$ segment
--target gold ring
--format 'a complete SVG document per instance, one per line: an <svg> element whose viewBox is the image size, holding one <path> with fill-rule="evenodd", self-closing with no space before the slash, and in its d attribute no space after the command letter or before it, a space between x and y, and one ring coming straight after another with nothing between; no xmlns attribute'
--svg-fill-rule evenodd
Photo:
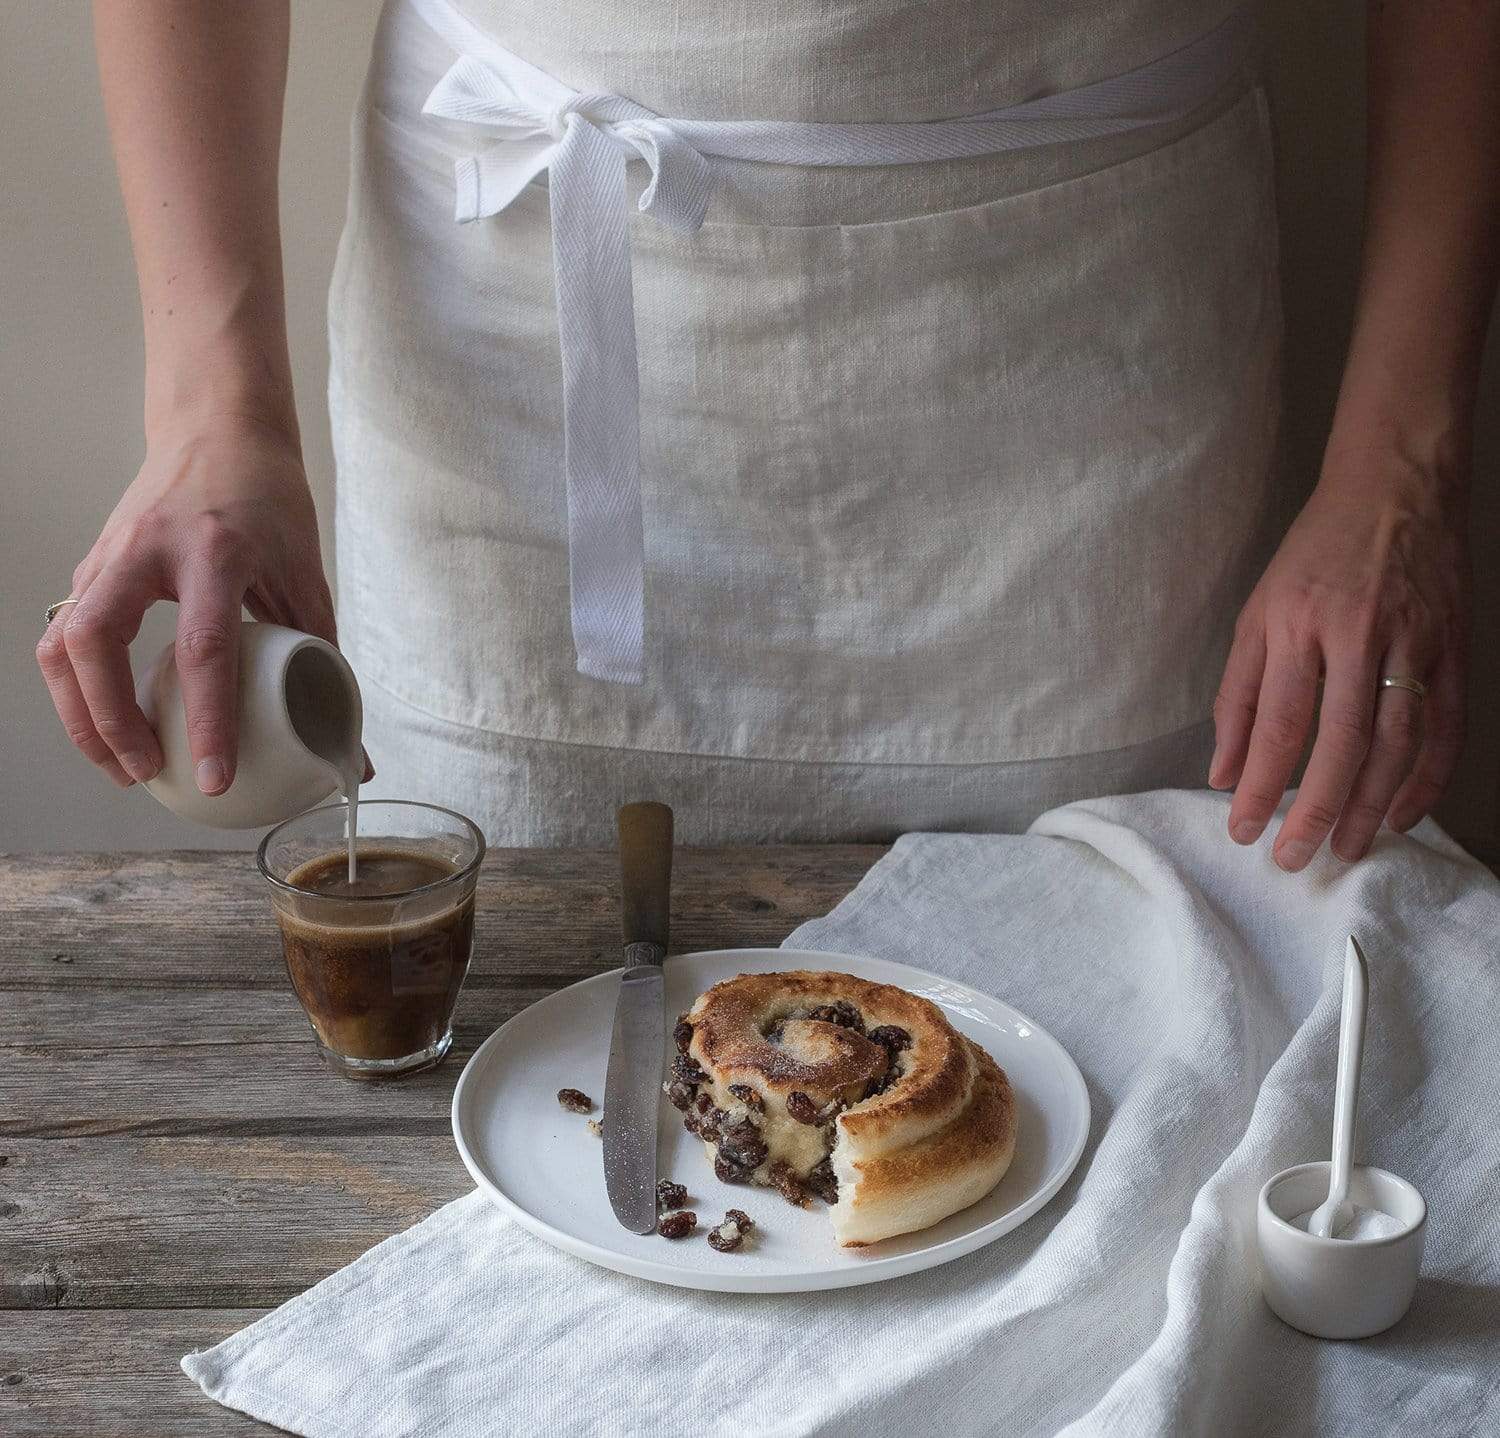
<svg viewBox="0 0 1500 1438"><path fill-rule="evenodd" d="M1380 679L1378 686L1382 689L1392 688L1405 690L1414 694L1420 699L1424 699L1428 693L1425 685L1414 678L1406 676L1385 676Z"/></svg>
<svg viewBox="0 0 1500 1438"><path fill-rule="evenodd" d="M51 604L47 609L45 615L45 623L49 627L61 609L67 606L79 603L79 598L70 598Z"/></svg>

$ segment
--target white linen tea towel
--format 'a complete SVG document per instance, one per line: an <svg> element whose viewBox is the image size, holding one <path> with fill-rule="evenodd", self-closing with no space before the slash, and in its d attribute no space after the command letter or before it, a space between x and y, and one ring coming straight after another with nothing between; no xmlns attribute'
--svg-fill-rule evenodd
<svg viewBox="0 0 1500 1438"><path fill-rule="evenodd" d="M881 1435L899 1433L1126 1435L1500 1433L1500 885L1428 821L1409 836L1382 835L1369 859L1349 869L1325 855L1299 878L1279 873L1264 843L1244 851L1225 840L1226 799L1205 793L1163 792L1073 804L1044 815L1025 836L908 835L834 912L799 929L788 945L880 955L953 976L1009 1001L1052 1031L1080 1062L1095 1109L1090 1145L1073 1179L1040 1215L991 1246L950 1265L878 1286L798 1295L716 1295L666 1288L595 1268L546 1247L474 1194L447 1207L183 1367L215 1400L311 1438L400 1438L516 1434ZM1259 1299L1254 1253L1254 1196L1271 1171L1327 1152L1344 935L1358 931L1373 970L1358 1155L1415 1181L1430 1203L1426 1265L1413 1311L1389 1333L1360 1343L1324 1344L1281 1326Z"/></svg>

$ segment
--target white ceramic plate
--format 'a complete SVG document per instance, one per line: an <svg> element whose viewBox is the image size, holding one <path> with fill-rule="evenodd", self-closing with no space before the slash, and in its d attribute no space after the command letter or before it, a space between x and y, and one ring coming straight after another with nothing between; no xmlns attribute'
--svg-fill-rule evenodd
<svg viewBox="0 0 1500 1438"><path fill-rule="evenodd" d="M824 1289L881 1281L948 1262L994 1241L1036 1213L1064 1183L1082 1153L1091 1120L1087 1090L1076 1064L1056 1040L1006 1004L949 980L892 962L845 955L772 949L744 949L671 956L665 964L667 1065L672 1023L708 986L741 973L805 968L838 971L905 988L938 1003L956 1027L987 1049L1007 1072L1018 1100L1019 1133L1015 1159L1000 1185L987 1198L931 1228L856 1250L838 1248L823 1204L799 1211L769 1190L722 1184L664 1096L659 1110L659 1174L684 1183L700 1222L697 1234L679 1242L624 1231L608 1205L602 1167L602 1144L582 1117L562 1110L555 1096L561 1087L576 1087L593 1097L600 1117L619 971L589 978L545 998L504 1024L473 1054L455 1090L451 1117L458 1149L475 1182L518 1223L565 1251L615 1270L658 1282L700 1289L763 1292ZM754 1240L736 1253L718 1254L701 1237L731 1206L745 1210L757 1224Z"/></svg>

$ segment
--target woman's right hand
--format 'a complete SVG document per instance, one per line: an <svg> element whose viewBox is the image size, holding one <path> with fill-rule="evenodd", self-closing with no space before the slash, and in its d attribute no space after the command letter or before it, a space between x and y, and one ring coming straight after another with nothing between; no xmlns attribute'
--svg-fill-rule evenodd
<svg viewBox="0 0 1500 1438"><path fill-rule="evenodd" d="M71 596L79 602L60 610L37 647L37 657L57 712L72 742L120 786L153 778L163 765L160 746L137 703L128 650L148 607L161 598L178 601L176 655L198 788L208 796L225 792L234 778L236 755L238 635L242 604L255 617L336 641L333 608L321 561L316 514L295 433L238 415L198 422L190 431L154 435L145 462L73 577Z"/></svg>

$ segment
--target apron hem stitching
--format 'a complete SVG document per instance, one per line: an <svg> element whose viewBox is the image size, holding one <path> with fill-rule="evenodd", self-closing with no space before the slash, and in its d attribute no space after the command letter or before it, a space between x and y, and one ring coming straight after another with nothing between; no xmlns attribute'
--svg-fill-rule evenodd
<svg viewBox="0 0 1500 1438"><path fill-rule="evenodd" d="M717 763L801 765L813 767L910 768L937 769L990 768L1101 758L1173 739L1212 723L1211 717L1125 744L1102 749L1011 759L975 760L915 760L823 759L737 754L691 749L659 749L526 734L479 724L437 711L406 696L366 670L358 672L361 684L371 684L399 703L428 718L480 734L526 743L562 746L572 748L702 760Z"/></svg>

